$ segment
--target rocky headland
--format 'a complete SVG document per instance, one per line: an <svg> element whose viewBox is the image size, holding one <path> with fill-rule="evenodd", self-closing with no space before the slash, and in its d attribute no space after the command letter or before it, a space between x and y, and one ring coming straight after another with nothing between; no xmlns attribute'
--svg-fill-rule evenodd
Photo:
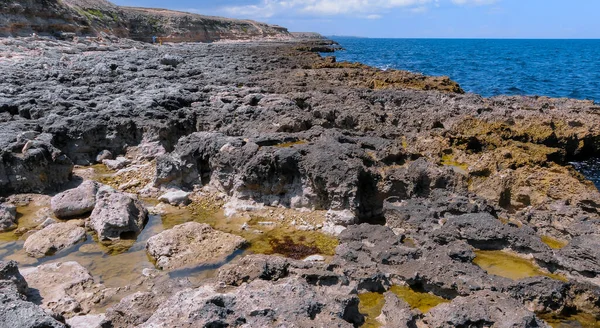
<svg viewBox="0 0 600 328"><path fill-rule="evenodd" d="M484 97L464 93L458 84L445 77L431 77L395 70L384 71L354 63L341 63L316 51L328 50L332 43L307 33L286 41L231 43L166 43L161 46L113 36L78 37L63 41L39 36L0 39L0 319L0 327L498 327L597 326L600 313L600 195L599 190L569 163L597 157L600 146L600 107L589 101L535 97ZM51 0L21 4L50 5Z"/></svg>
<svg viewBox="0 0 600 328"><path fill-rule="evenodd" d="M205 16L189 13L160 9L117 6L106 0L45 0L35 1L13 0L3 0L0 4L0 36L28 36L34 33L40 35L50 35L66 39L70 39L76 36L89 36L122 37L151 43L153 36L157 37L156 42L209 42L223 40L273 39L291 39L291 35L285 28L249 20L240 20L218 17Z"/></svg>

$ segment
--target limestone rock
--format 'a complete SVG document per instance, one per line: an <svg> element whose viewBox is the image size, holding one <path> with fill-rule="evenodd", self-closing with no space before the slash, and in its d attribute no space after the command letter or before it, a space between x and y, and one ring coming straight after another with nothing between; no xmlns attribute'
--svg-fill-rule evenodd
<svg viewBox="0 0 600 328"><path fill-rule="evenodd" d="M131 161L124 157L118 157L114 160L109 159L105 159L101 162L105 165L110 169L113 170L117 170L121 169L125 167L131 163Z"/></svg>
<svg viewBox="0 0 600 328"><path fill-rule="evenodd" d="M27 300L25 294L28 289L27 284L18 270L16 262L12 261L0 261L0 328L35 328L39 327L58 328L65 328L66 326L45 312L42 308Z"/></svg>
<svg viewBox="0 0 600 328"><path fill-rule="evenodd" d="M102 187L98 192L96 196L96 205L90 216L90 225L96 232L100 240L117 240L123 237L123 234L129 234L138 235L142 230L147 220L147 211L139 201L127 195L110 188Z"/></svg>
<svg viewBox="0 0 600 328"><path fill-rule="evenodd" d="M228 264L219 269L218 275L219 281L229 285L239 286L243 283L252 281L256 279L271 280L277 280L286 277L288 274L288 269L290 265L289 260L281 257L265 255L256 254L246 256L234 263Z"/></svg>
<svg viewBox="0 0 600 328"><path fill-rule="evenodd" d="M403 300L391 292L386 292L384 295L385 303L382 309L381 315L376 318L377 321L381 323L382 327L391 328L402 328L415 327L415 316L412 312L410 306Z"/></svg>
<svg viewBox="0 0 600 328"><path fill-rule="evenodd" d="M86 232L84 228L70 222L58 223L52 224L34 233L28 237L24 244L25 251L28 255L36 258L40 258L51 255L73 246L78 243L86 239Z"/></svg>
<svg viewBox="0 0 600 328"><path fill-rule="evenodd" d="M94 209L96 202L96 194L98 190L98 184L93 181L84 181L81 185L76 188L65 191L53 197L51 201L51 208L57 218L66 219L83 215L89 213Z"/></svg>
<svg viewBox="0 0 600 328"><path fill-rule="evenodd" d="M439 305L428 312L422 320L431 327L456 327L460 326L464 327L483 324L487 326L500 327L549 327L545 322L537 318L535 314L529 311L516 301L500 293L485 291L481 291L473 294L467 297L457 297L452 302Z"/></svg>
<svg viewBox="0 0 600 328"><path fill-rule="evenodd" d="M178 190L180 191L174 191L166 193L159 197L159 201L173 205L186 205L190 203L189 197L190 193L184 191Z"/></svg>
<svg viewBox="0 0 600 328"><path fill-rule="evenodd" d="M103 299L103 293L104 287L96 283L91 275L86 269L76 262L56 262L29 268L24 268L20 270L30 287L30 291L28 295L29 299L39 303L44 308L66 317L88 313L94 305Z"/></svg>
<svg viewBox="0 0 600 328"><path fill-rule="evenodd" d="M219 261L245 245L246 241L241 237L215 230L207 224L202 224L194 222L188 222L174 227L150 238L147 242L146 249L148 253L156 262L157 267L164 269L174 269Z"/></svg>
<svg viewBox="0 0 600 328"><path fill-rule="evenodd" d="M0 232L2 232L16 229L17 227L16 209L14 206L7 204L0 204Z"/></svg>
<svg viewBox="0 0 600 328"><path fill-rule="evenodd" d="M316 290L302 280L290 279L286 279L276 282L259 280L243 285L230 293L223 294L216 291L210 286L205 286L195 289L185 290L174 295L161 306L141 327L149 328L164 327L192 327L235 326L243 324L249 327L271 327L275 321L282 326L315 327L353 327L362 323L364 318L358 313L358 298L354 295L344 294L335 287Z"/></svg>
<svg viewBox="0 0 600 328"><path fill-rule="evenodd" d="M105 314L98 314L96 315L91 315L75 316L65 321L72 328L98 328L102 327L102 323L105 318Z"/></svg>

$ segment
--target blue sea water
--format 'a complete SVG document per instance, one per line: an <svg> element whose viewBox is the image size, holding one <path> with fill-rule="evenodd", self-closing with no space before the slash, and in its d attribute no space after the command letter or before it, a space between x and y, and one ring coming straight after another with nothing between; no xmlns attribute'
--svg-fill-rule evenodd
<svg viewBox="0 0 600 328"><path fill-rule="evenodd" d="M540 95L554 97L567 97L581 99L589 99L600 103L600 40L514 40L492 39L382 39L333 37L345 50L336 52L337 61L359 62L384 69L391 68L411 71L431 75L445 75L458 82L465 91L479 94L485 96L506 95Z"/></svg>

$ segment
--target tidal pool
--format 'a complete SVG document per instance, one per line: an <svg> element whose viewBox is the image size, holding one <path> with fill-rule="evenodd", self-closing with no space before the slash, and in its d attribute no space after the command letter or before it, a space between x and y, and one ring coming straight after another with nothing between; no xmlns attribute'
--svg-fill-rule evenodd
<svg viewBox="0 0 600 328"><path fill-rule="evenodd" d="M548 273L544 271L530 260L525 259L515 255L513 255L503 251L485 251L477 250L475 260L474 258L473 263L479 266L490 274L508 278L514 280L521 280L529 277L542 276L547 276L551 278L563 281L566 281L566 278L560 275Z"/></svg>
<svg viewBox="0 0 600 328"><path fill-rule="evenodd" d="M541 238L542 242L543 242L551 248L554 249L560 249L564 247L569 243L567 242L553 238L549 236L542 236Z"/></svg>
<svg viewBox="0 0 600 328"><path fill-rule="evenodd" d="M539 317L547 323L554 328L600 328L600 321L592 315L584 313L578 313L574 314L561 316L551 315L539 315Z"/></svg>
<svg viewBox="0 0 600 328"><path fill-rule="evenodd" d="M432 294L417 291L408 286L393 285L389 290L403 300L413 309L417 309L424 313L426 313L434 307L450 301ZM382 309L385 304L385 299L383 293L371 292L359 294L360 303L359 304L359 312L365 316L365 324L361 327L374 328L382 326L376 319L381 313Z"/></svg>

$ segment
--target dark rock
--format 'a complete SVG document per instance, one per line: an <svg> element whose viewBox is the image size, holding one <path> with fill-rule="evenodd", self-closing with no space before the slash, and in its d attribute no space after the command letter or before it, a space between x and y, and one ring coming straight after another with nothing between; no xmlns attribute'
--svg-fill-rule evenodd
<svg viewBox="0 0 600 328"><path fill-rule="evenodd" d="M457 297L452 302L439 305L428 312L423 319L426 324L435 327L461 327L484 326L507 327L549 327L545 322L537 318L535 314L529 311L509 297L497 292L481 291L466 297Z"/></svg>

